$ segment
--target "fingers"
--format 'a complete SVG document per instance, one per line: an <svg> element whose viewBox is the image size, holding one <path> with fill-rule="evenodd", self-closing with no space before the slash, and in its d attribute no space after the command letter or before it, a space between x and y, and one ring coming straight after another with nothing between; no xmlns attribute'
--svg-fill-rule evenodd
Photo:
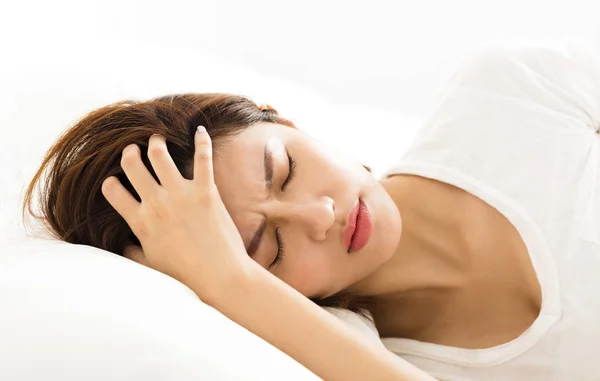
<svg viewBox="0 0 600 381"><path fill-rule="evenodd" d="M208 185L214 185L213 165L212 158L212 145L210 137L203 126L199 126L195 136L194 174L194 180L199 186L204 188Z"/></svg>
<svg viewBox="0 0 600 381"><path fill-rule="evenodd" d="M101 187L102 193L112 207L123 217L130 227L134 221L133 219L137 214L140 205L130 192L124 187L116 177L112 176L104 180Z"/></svg>
<svg viewBox="0 0 600 381"><path fill-rule="evenodd" d="M163 136L155 134L149 138L148 153L148 157L155 172L160 181L161 185L168 189L175 189L181 182L183 178L167 149L166 140Z"/></svg>
<svg viewBox="0 0 600 381"><path fill-rule="evenodd" d="M159 193L160 189L159 185L152 176L142 161L139 147L136 145L128 145L123 151L121 162L121 165L128 179L143 200L148 200Z"/></svg>

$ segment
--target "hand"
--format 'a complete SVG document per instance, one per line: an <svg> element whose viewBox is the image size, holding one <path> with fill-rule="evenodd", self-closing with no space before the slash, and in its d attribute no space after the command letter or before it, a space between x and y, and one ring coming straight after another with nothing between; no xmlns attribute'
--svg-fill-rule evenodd
<svg viewBox="0 0 600 381"><path fill-rule="evenodd" d="M105 179L102 185L102 192L106 199L125 220L140 242L149 266L174 278L189 286L201 297L210 295L220 284L254 262L248 257L241 238L219 195L214 180L212 161L212 149L210 137L202 127L195 135L195 148L193 180L184 179L168 152L164 137L157 135L150 136L148 148L148 158L161 184L157 183L142 162L139 147L132 145L124 148L121 165L127 177L141 198L140 204L115 176Z"/></svg>

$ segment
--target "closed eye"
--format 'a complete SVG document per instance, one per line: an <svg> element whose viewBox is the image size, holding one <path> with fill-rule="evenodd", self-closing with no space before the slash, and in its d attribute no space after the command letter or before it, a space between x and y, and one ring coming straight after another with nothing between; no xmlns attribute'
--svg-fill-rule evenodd
<svg viewBox="0 0 600 381"><path fill-rule="evenodd" d="M287 178L286 178L281 187L281 190L284 191L294 177L296 173L296 163L294 159L288 154L288 159L289 169Z"/></svg>
<svg viewBox="0 0 600 381"><path fill-rule="evenodd" d="M275 229L275 235L278 249L274 260L269 266L269 268L270 268L280 263L284 256L284 248L283 243L281 237L279 233L279 228Z"/></svg>

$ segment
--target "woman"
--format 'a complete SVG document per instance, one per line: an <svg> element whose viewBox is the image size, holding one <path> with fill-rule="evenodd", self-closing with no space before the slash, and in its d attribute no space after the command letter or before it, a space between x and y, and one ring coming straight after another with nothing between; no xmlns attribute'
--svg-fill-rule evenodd
<svg viewBox="0 0 600 381"><path fill-rule="evenodd" d="M600 268L600 198L599 176L600 69L590 56L543 48L492 49L469 59L448 85L433 116L422 128L409 152L378 182L364 168L313 140L270 107L258 107L246 98L220 94L193 94L169 96L146 102L124 102L96 110L77 123L52 147L28 189L25 206L30 206L32 193L44 170L49 174L41 189L43 215L54 234L65 241L95 246L120 254L172 276L190 287L201 299L282 350L326 380L509 380L598 380L600 365L592 355L600 337L600 298L594 293ZM342 306L371 317L381 341L367 341L308 299L326 306Z"/></svg>

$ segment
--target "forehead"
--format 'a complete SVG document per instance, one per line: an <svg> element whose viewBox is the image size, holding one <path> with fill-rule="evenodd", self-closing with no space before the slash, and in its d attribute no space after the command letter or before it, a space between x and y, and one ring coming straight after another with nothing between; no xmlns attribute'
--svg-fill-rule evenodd
<svg viewBox="0 0 600 381"><path fill-rule="evenodd" d="M278 145L273 143L281 142L289 138L289 127L272 124L260 124L248 128L238 134L226 138L215 147L214 160L213 164L215 181L221 197L228 211L246 241L247 237L243 233L252 234L242 229L255 227L262 221L260 215L251 213L255 206L267 198L265 185L264 152L266 143L271 147Z"/></svg>
<svg viewBox="0 0 600 381"><path fill-rule="evenodd" d="M246 128L240 133L223 139L215 148L213 165L215 181L222 198L227 198L233 193L237 196L250 191L264 190L264 150L267 143L271 146L273 141L279 141L284 138L283 130L289 128L273 124L260 124Z"/></svg>

